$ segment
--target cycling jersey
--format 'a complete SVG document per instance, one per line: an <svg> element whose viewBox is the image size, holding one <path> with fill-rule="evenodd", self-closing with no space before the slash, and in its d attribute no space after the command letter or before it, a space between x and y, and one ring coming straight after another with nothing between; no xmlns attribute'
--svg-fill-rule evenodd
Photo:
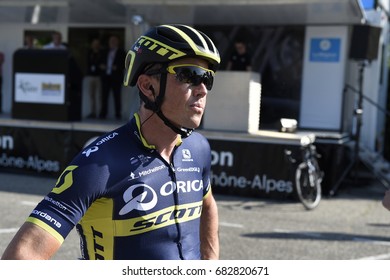
<svg viewBox="0 0 390 280"><path fill-rule="evenodd" d="M178 141L173 152L171 164L164 160L152 145L148 144L141 134L139 117L136 113L134 118L126 124L94 141L79 153L61 175L52 191L42 200L32 212L28 220L46 230L62 242L75 225L81 238L81 250L83 259L200 259L200 243L199 230L203 199L210 191L210 182L209 178L211 154L208 142L200 133L194 133L189 137Z"/></svg>

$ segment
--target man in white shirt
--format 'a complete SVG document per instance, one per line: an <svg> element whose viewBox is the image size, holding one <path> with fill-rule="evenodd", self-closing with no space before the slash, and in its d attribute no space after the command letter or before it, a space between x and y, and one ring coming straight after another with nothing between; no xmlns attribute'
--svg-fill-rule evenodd
<svg viewBox="0 0 390 280"><path fill-rule="evenodd" d="M65 45L62 42L62 36L60 32L54 32L52 35L52 42L43 46L43 49L67 49Z"/></svg>

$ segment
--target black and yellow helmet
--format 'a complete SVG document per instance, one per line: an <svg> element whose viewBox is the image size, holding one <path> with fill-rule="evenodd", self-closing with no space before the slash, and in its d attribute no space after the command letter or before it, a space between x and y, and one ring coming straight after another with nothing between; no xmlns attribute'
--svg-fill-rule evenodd
<svg viewBox="0 0 390 280"><path fill-rule="evenodd" d="M169 63L177 59L188 57L197 57L202 58L208 61L210 69L215 72L218 68L220 63L220 56L216 47L210 38L203 33L189 26L177 24L171 25L162 25L151 28L143 35L139 38L128 52L126 58L125 65L126 69L125 73L124 82L124 86L135 86L139 75L143 73L145 66L155 63Z"/></svg>

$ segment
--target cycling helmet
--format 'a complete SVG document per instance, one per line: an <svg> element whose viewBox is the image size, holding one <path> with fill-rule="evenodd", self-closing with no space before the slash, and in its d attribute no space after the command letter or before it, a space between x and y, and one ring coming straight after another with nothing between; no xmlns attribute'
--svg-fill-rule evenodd
<svg viewBox="0 0 390 280"><path fill-rule="evenodd" d="M189 26L176 24L170 25L162 25L151 28L143 35L139 38L128 52L126 58L125 65L126 69L125 73L124 82L124 86L135 86L139 75L142 74L146 66L155 63L159 63L164 64L169 63L177 59L188 57L199 57L208 61L210 69L215 72L218 68L220 63L220 56L216 47L210 38L203 33Z"/></svg>
<svg viewBox="0 0 390 280"><path fill-rule="evenodd" d="M138 78L144 72L146 67L157 64L167 67L169 63L175 60L190 57L201 58L209 62L209 69L215 72L218 68L220 63L220 56L218 51L211 39L203 33L191 27L184 25L174 24L176 25L161 25L152 28L139 38L128 52L126 57L125 66L126 68L124 80L124 86L135 86ZM154 101L150 100L139 90L139 95L141 99L145 104L145 108L151 110L159 116L164 122L164 124L183 137L188 137L194 129L175 125L161 112L161 107L164 100L167 77L167 73L161 73L160 82L160 91Z"/></svg>

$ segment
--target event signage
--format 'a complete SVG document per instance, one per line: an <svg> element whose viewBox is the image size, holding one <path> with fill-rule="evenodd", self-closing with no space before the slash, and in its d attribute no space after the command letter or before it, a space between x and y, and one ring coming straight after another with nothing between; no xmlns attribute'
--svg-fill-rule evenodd
<svg viewBox="0 0 390 280"><path fill-rule="evenodd" d="M294 154L300 155L299 146L284 145L267 143L245 142L225 140L215 140L209 139L212 151L211 174L211 181L214 191L218 193L260 197L286 198L291 196L294 192L294 165L288 161L285 155L285 149L295 150ZM0 126L0 169L27 173L43 174L57 177L76 154L82 150L86 143L103 133L103 132L45 128Z"/></svg>
<svg viewBox="0 0 390 280"><path fill-rule="evenodd" d="M375 9L377 3L375 3L379 0L360 0L362 5L365 10L371 10Z"/></svg>
<svg viewBox="0 0 390 280"><path fill-rule="evenodd" d="M272 144L272 141L268 142L244 142L229 140L217 140L209 139L212 150L212 166L211 183L215 192L219 193L240 195L256 197L290 197L294 194L295 184L294 180L296 167L289 159L286 155L286 151L291 151L294 157L300 157L300 146L292 143L279 144Z"/></svg>
<svg viewBox="0 0 390 280"><path fill-rule="evenodd" d="M0 127L0 169L25 173L26 174L36 174L57 175L61 170L63 164L67 159L64 151L69 137L64 137L64 131L38 128Z"/></svg>
<svg viewBox="0 0 390 280"><path fill-rule="evenodd" d="M339 62L340 60L340 55L341 39L339 38L312 38L311 40L310 53L310 61L313 62Z"/></svg>
<svg viewBox="0 0 390 280"><path fill-rule="evenodd" d="M65 104L65 74L48 74L26 73L15 73L15 93L14 100L15 102L30 103L58 104Z"/></svg>

